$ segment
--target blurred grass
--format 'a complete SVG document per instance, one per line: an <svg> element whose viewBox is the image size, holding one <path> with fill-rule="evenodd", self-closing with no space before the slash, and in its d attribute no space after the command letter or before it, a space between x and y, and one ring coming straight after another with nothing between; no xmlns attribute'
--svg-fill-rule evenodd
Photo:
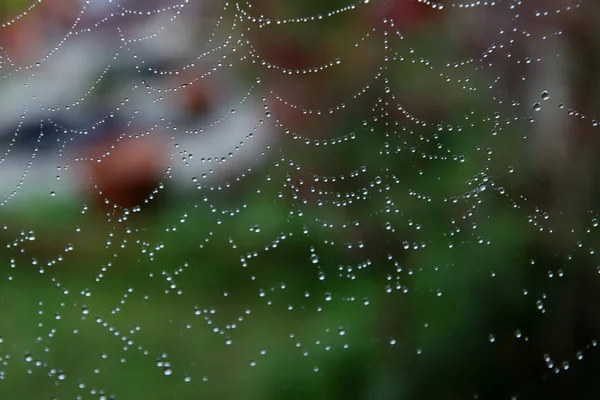
<svg viewBox="0 0 600 400"><path fill-rule="evenodd" d="M366 164L367 172L350 183L324 185L330 193L368 187L368 195L344 207L300 205L278 196L287 171L265 167L249 177L248 189L192 193L156 212L133 214L124 222L110 222L90 209L84 215L78 202L12 210L1 217L10 228L4 232L7 244L22 231L34 230L36 239L5 251L4 259L14 258L16 269L6 269L1 290L4 317L0 322L5 352L12 358L5 369L5 393L33 399L50 395L69 397L99 389L122 398L274 398L364 398L366 392L374 398L391 398L415 388L415 382L386 383L380 374L388 368L414 365L400 375L410 381L428 375L426 367L456 360L461 349L475 338L483 352L492 305L482 299L506 298L508 307L518 307L520 270L514 256L522 252L525 230L514 229L524 219L491 190L477 212L477 234L493 242L495 246L477 245L470 234L448 239L449 220L468 209L442 198L468 190L437 184L467 182L478 162L424 161L421 154L403 150L392 158L378 154L382 130L359 133L337 160L331 149L315 149L330 157L327 163L314 167L314 171L347 170ZM41 265L61 253L64 260L38 273L31 261L33 257ZM470 147L471 136L464 130L450 146L459 149ZM406 189L438 194L432 203L407 195ZM165 352L174 374L166 376L155 360ZM426 243L424 251L403 250L403 241ZM68 377L62 382L47 373L53 368L61 369ZM393 199L399 212L384 212L385 198ZM490 297L486 290L508 287L513 291ZM24 361L26 352L44 364L40 368ZM403 183L385 188L395 171ZM360 227L340 228L354 220L360 220ZM407 229L410 220L421 225L421 230ZM311 262L311 247L320 259L316 265ZM419 169L438 179L422 179ZM385 233L386 221L398 230ZM422 152L435 153L435 148L425 148L418 142ZM75 380L85 382L85 389L77 388ZM477 365L463 365L465 374ZM192 382L184 383L184 374L190 374ZM232 217L224 210L241 210ZM347 249L345 242L354 242L354 250ZM370 186L379 175L383 183ZM301 208L302 218L290 211ZM75 250L63 252L70 242ZM318 188L322 181L307 183ZM491 281L490 270L499 276ZM358 249L357 239L366 243ZM90 314L82 315L84 305Z"/></svg>

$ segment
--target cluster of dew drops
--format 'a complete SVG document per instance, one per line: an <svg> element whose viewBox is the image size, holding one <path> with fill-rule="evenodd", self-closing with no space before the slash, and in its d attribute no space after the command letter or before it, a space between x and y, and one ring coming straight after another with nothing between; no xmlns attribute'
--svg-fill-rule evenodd
<svg viewBox="0 0 600 400"><path fill-rule="evenodd" d="M280 20L272 21L253 16L247 13L244 8L236 4L242 18L260 24L288 24L318 20L325 18L321 15L289 20ZM44 367L48 369L48 375L55 378L60 382L65 381L67 377L63 370L54 368L27 352L24 356L25 363L38 367ZM116 327L112 326L104 319L97 317L96 323L108 330L116 336L120 336L127 348L136 346L131 336L141 329L138 325L126 334L121 333ZM326 110L311 110L288 102L282 96L275 96L277 101L282 101L291 108L301 109L304 114L314 113L319 114L331 114L345 109L345 102ZM267 66L272 70L278 70L286 74L319 72L325 68L333 68L343 62L338 58L307 71L289 70L273 65ZM474 178L473 182L477 188L462 198L476 197L493 185L488 176L483 175ZM217 332L224 333L229 328L235 328L234 324L222 330L212 322L211 316L216 310L195 308L193 315L204 318L205 322ZM176 278L182 274L187 267L186 265L172 273L163 272L162 275L168 285L166 292L172 291L181 294L176 284ZM320 257L312 246L309 250L308 263L315 266L317 275L320 281L326 280L326 274L320 266ZM174 376L174 369L167 354L163 353L156 359L156 366L162 370L165 376ZM18 248L29 242L35 241L35 231L23 231L19 237L7 245L10 248ZM353 266L340 267L340 273L352 280L356 278L355 271L367 268L372 264L369 260ZM387 278L390 282L385 289L388 293L398 291L408 294L409 288L400 284L400 277L389 274ZM554 362L549 354L544 354L543 358L549 368L557 373L569 369L569 361ZM141 245L141 252L147 255L151 258L164 248L164 243L155 244L144 242ZM329 141L314 141L304 138L306 144L322 145L339 144L356 137L354 132L344 137ZM533 104L532 108L535 113L542 112L546 105L551 99L551 94L547 91L543 91L540 95L540 101ZM147 14L154 14L174 11L177 16L184 10L187 0L181 4L151 11ZM386 60L404 62L413 62L418 59L411 48L410 57L404 57L391 51L391 57L386 56ZM456 3L451 5L460 8L469 8L479 6L495 6L496 2L478 1L466 3ZM397 105L398 110L418 126L422 126L427 123L410 114L407 108ZM426 243L410 243L406 241L402 243L401 248L407 251L414 251L421 250L426 247ZM388 187L381 177L377 175L370 187L385 193ZM41 0L29 6L28 10L2 25L2 27L20 22ZM44 266L38 265L37 259L32 262L42 273L62 260L64 256L61 255ZM354 12L358 7L354 4L327 13L325 17L331 17L344 12ZM556 106L571 116L586 119L586 116L560 103ZM241 257L242 266L247 267L250 259L258 257L258 251ZM461 132L460 127L453 127L438 123L439 131L448 131ZM349 327L339 326L333 329L341 337L346 338ZM251 224L248 229L251 234L261 235L261 228L259 224ZM588 347L577 352L576 359L580 361L583 357L583 352L589 348L598 346L596 341L591 341ZM546 312L543 303L545 295L534 301L539 312ZM110 398L101 390L90 387L90 393L99 395L102 400ZM77 33L76 28L79 17L73 26L73 30L57 45L57 49L71 36ZM324 302L329 303L336 300L335 295L329 291L324 293ZM348 175L350 178L366 173L368 167L364 166ZM427 202L435 200L428 196L421 193L411 192L414 196ZM382 212L395 212L393 202L390 198ZM514 334L516 339L528 341L529 339L524 333L517 329ZM384 230L395 233L394 225L390 220L384 223ZM293 333L288 336L294 342L294 346L302 349L303 345ZM26 68L33 69L57 52L56 48L35 65ZM219 156L211 159L201 161L222 163L227 157L224 156ZM97 281L101 280L111 264L102 267L101 273L96 277ZM411 220L408 224L412 229L421 230L422 225ZM351 99L355 99L369 89L368 85L359 90ZM402 267L390 256L389 260L395 264L397 274L402 272ZM183 213L179 220L179 224L187 223L189 214ZM499 341L494 334L489 334L488 340L491 345ZM393 98L392 88L386 85L385 94L388 98ZM365 245L360 242L356 244L349 243L345 244L349 249L353 247L361 248ZM398 340L394 338L388 338L389 346L398 346ZM325 346L325 350L330 350L331 346L318 339L315 344ZM193 155L183 152L183 162L193 159ZM192 382L192 376L186 372L183 377L184 382ZM82 306L82 317L87 318L89 311L86 306ZM125 304L128 294L134 289L129 289L127 293L124 293L120 305ZM444 297L440 288L432 291L436 297ZM149 355L149 351L140 345L136 348L145 355ZM435 8L443 9L444 5L431 2L426 2ZM265 111L266 122L272 120L271 110ZM256 62L261 63L259 55L252 53L250 57ZM459 162L466 162L464 156L457 155L453 158ZM90 95L88 91L83 97L70 107L77 105ZM292 233L286 233L276 240L278 244ZM368 306L372 302L367 298L361 299L363 306ZM9 355L0 355L0 360L6 365ZM47 335L49 339L56 334L56 329L50 329ZM129 211L119 218L119 222L126 222ZM260 356L264 356L268 353L266 348L262 348L258 351ZM73 245L68 244L63 252L67 253L73 250ZM257 366L257 359L248 360L251 367ZM87 289L81 293L85 297L91 296L91 291ZM551 277L562 277L562 272L553 272ZM70 293L60 283L55 281L55 284L63 289L65 293ZM183 84L179 89L184 91L193 81L187 84ZM227 336L224 343L229 346L233 341ZM129 100L125 99L116 107L116 111ZM44 303L40 302L39 314L43 314ZM166 232L173 232L177 230L175 225L171 228L167 228ZM107 247L111 246L112 232L107 240ZM212 231L201 245L202 248L212 235ZM431 67L427 61L419 60L427 68ZM258 297L265 297L265 290L260 290ZM116 306L111 312L116 313L120 311L120 306ZM345 350L351 345L345 341L342 346ZM302 216L302 211L291 211L297 216ZM86 388L85 383L77 383L80 389ZM514 173L514 167L508 166L508 173ZM599 123L595 120L590 120L591 124L596 127ZM319 373L320 367L315 365L312 370ZM256 79L257 87L262 85L261 79ZM56 312L55 319L60 320L62 315ZM419 355L423 353L423 349L419 348L415 351ZM200 379L205 382L209 379L205 374ZM297 133L288 132L296 138L300 138ZM293 164L292 160L285 161L281 164ZM219 63L216 68L223 67L227 63ZM343 179L346 177L331 177L326 179ZM456 202L458 198L441 200ZM346 224L357 227L359 222ZM42 342L44 338L38 337L35 342ZM135 10L123 10L123 12L135 13ZM99 82L106 73L108 68L103 71ZM161 91L158 89L145 87L151 91ZM232 110L228 116L234 116L236 110ZM308 235L308 229L304 227L303 234ZM79 15L85 12L86 5L84 5ZM376 79L381 79L383 73L376 75ZM87 206L83 206L82 213L87 212ZM123 357L119 360L124 364L127 358ZM51 192L50 197L56 197L56 192ZM303 355L308 356L308 351L303 349ZM102 353L102 358L108 358L107 353ZM392 177L391 181L397 184L398 180ZM429 323L425 322L423 327L428 329ZM98 374L102 371L98 368L93 371ZM242 314L247 315L251 313L249 309ZM243 320L243 316L238 317L238 323ZM5 374L0 370L0 380ZM369 0L363 0L362 4L370 3ZM527 290L523 289L523 295L528 295ZM97 23L96 27L105 22L104 20ZM121 243L121 247L125 247L126 240ZM599 226L596 219L593 227ZM198 183L198 178L194 177L194 183ZM356 299L351 298L344 301L355 301ZM104 123L109 116L98 123ZM32 369L28 367L28 373L32 373ZM172 17L171 22L175 21L177 17ZM252 138L255 133L251 133L248 137ZM5 204L10 198L1 201ZM538 219L532 218L532 223L534 223ZM497 188L502 194L504 189ZM360 199L360 193L354 197ZM241 210L237 210L232 214L237 214ZM310 293L306 292L306 297L310 297ZM0 336L0 345L4 341ZM393 27L393 20L388 24ZM470 87L465 86L465 90L470 90ZM78 334L77 328L72 332ZM215 206L211 205L212 209L217 210ZM144 40L151 40L152 36ZM209 190L216 189L209 186ZM326 221L321 224L327 226ZM286 286L282 284L281 290ZM314 178L319 181L319 176ZM412 270L407 272L412 275ZM270 247L276 247L272 243ZM13 268L14 262L10 262ZM131 212L140 211L135 209ZM493 117L499 119L498 115ZM222 188L219 185L217 190ZM227 156L231 157L232 153Z"/></svg>

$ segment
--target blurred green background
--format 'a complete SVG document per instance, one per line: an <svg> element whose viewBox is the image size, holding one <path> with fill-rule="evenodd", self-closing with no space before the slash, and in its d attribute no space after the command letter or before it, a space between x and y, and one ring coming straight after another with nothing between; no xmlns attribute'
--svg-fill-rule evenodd
<svg viewBox="0 0 600 400"><path fill-rule="evenodd" d="M494 86L499 74L527 75L529 71L485 69L475 44L460 35L448 36L448 24L459 23L452 6L432 16L411 2L399 2L398 15L414 15L402 40L388 27L364 18L366 8L303 24L289 24L246 33L259 49L294 48L279 63L316 65L340 57L340 66L288 78L309 89L298 99L319 110L344 102L344 108L320 119L300 111L297 120L278 109L264 123L291 126L248 173L180 195L170 193L168 181L159 206L126 216L98 211L90 200L77 198L61 202L46 198L0 208L0 233L6 246L1 250L0 289L0 399L115 399L505 399L596 398L598 357L595 340L599 329L597 259L593 248L598 240L594 150L577 157L577 148L597 149L597 139L568 139L575 156L561 165L572 177L565 180L548 171L555 161L535 165L534 155L541 151L534 131L546 115L560 114L561 129L586 130L553 96L536 112L525 94L528 82ZM289 9L264 1L255 3L254 12L272 18L322 14L343 7L347 2L289 2ZM280 80L279 72L251 63L240 63L240 74L250 82ZM3 2L3 16L23 11L23 1ZM265 103L271 111L279 101L264 86ZM445 64L467 58L467 53L476 60L457 69ZM370 89L353 98L366 83ZM299 95L291 89L281 97Z"/></svg>

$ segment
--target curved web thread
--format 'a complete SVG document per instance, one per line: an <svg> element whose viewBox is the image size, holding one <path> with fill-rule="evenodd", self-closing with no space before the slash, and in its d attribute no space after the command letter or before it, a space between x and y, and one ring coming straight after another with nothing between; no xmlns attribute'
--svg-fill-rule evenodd
<svg viewBox="0 0 600 400"><path fill-rule="evenodd" d="M569 289L587 279L583 293L593 291L596 271L597 207L592 200L579 208L540 177L544 168L531 159L541 131L548 142L558 140L544 127L584 126L594 132L597 122L563 91L536 87L535 73L551 75L555 47L540 56L535 45L559 42L570 33L543 21L559 15L579 16L587 3L555 1L543 11L530 2L410 3L396 15L357 24L360 17L392 2L362 2L311 14L296 10L276 10L292 16L267 14L269 2L223 2L199 22L195 2L148 5L131 1L111 2L115 8L80 22L98 1L75 5L71 27L38 63L11 69L1 80L31 90L4 134L2 208L5 265L2 303L9 323L0 323L0 375L9 391L31 397L122 398L194 398L199 395L218 398L340 397L359 392L381 398L448 396L487 398L497 391L519 398L560 387L561 377L574 371L584 374L597 346L595 320ZM146 138L158 138L166 159L150 191L125 208L86 172L90 165L114 169L113 182L123 179ZM84 47L102 47L102 56L70 96L44 96L47 63L65 59L79 39ZM462 49L466 28L455 41L440 21L423 22L423 31L405 29L402 21L416 3L460 27L462 17L500 15L469 49ZM301 46L300 55L280 58L264 37L269 29L282 29L289 46ZM186 30L193 39L180 50L151 46L163 39L173 49ZM318 43L300 43L312 27L324 30ZM38 7L34 4L10 22L19 23ZM426 371L435 371L441 383L432 389ZM460 358L467 357L469 366L459 367ZM74 86L59 82L51 90ZM125 183L115 193L129 193ZM140 171L153 169L155 159ZM559 86L549 77L543 84Z"/></svg>

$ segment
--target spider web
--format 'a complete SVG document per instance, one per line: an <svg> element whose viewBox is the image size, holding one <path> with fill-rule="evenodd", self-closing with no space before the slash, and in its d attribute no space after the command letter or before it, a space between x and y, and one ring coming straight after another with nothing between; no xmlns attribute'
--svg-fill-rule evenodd
<svg viewBox="0 0 600 400"><path fill-rule="evenodd" d="M597 361L596 338L600 325L594 305L598 291L596 150L593 16L599 7L579 0L446 2L389 1L281 2L267 0L238 2L104 0L39 2L11 2L0 32L0 223L3 240L0 298L0 394L8 398L190 399L201 398L541 398L556 394L579 399L596 392L592 376Z"/></svg>

